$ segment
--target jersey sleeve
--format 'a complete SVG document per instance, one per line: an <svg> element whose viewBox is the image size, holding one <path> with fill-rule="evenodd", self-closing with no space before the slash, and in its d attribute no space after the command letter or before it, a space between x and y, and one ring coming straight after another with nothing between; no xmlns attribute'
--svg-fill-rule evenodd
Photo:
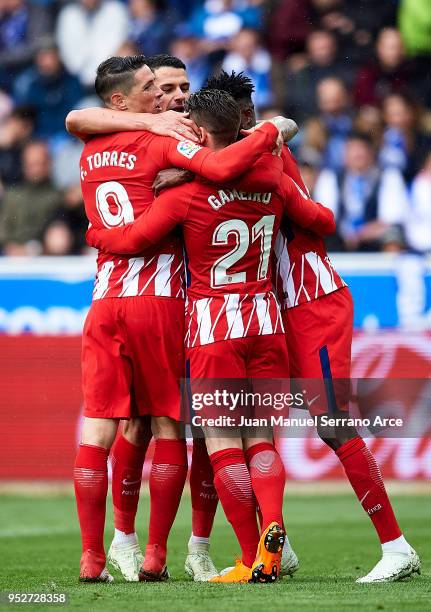
<svg viewBox="0 0 431 612"><path fill-rule="evenodd" d="M279 131L272 123L265 123L264 125L245 138L219 151L214 151L187 140L179 142L173 138L166 139L167 145L165 152L169 165L189 170L215 183L224 183L246 172L259 158L263 153L271 151L275 146Z"/></svg>
<svg viewBox="0 0 431 612"><path fill-rule="evenodd" d="M295 182L287 175L283 174L280 186L279 192L284 202L284 212L294 223L321 236L325 236L331 234L335 231L336 226L333 214L330 210L309 198Z"/></svg>
<svg viewBox="0 0 431 612"><path fill-rule="evenodd" d="M271 192L277 189L281 181L283 170L283 163L280 157L267 152L261 155L254 165L244 174L239 177L228 185L247 192Z"/></svg>
<svg viewBox="0 0 431 612"><path fill-rule="evenodd" d="M160 241L163 237L171 232L175 226L182 223L187 215L190 199L185 193L182 198L172 197L172 190L157 197L142 215L134 222L121 227L109 229L98 229L91 227L87 230L86 239L89 246L95 247L106 252L125 255L137 254Z"/></svg>
<svg viewBox="0 0 431 612"><path fill-rule="evenodd" d="M303 180L296 161L288 146L285 144L282 149L282 153L281 157L283 162L283 172L293 179L298 186L307 194L309 195L309 192Z"/></svg>

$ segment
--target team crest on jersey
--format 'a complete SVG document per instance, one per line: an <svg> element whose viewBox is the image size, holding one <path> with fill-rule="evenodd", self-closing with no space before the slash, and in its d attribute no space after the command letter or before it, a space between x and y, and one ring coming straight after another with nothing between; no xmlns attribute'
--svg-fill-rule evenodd
<svg viewBox="0 0 431 612"><path fill-rule="evenodd" d="M178 143L177 147L177 151L188 159L192 159L194 156L202 147L188 140L185 140Z"/></svg>

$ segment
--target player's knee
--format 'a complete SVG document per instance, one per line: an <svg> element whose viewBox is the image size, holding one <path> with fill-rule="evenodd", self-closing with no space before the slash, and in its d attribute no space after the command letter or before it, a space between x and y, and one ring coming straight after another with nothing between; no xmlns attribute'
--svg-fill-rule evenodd
<svg viewBox="0 0 431 612"><path fill-rule="evenodd" d="M118 429L118 420L97 418L91 418L85 417L82 430L81 439L82 444L102 447L108 449L112 446Z"/></svg>
<svg viewBox="0 0 431 612"><path fill-rule="evenodd" d="M151 419L144 417L137 417L123 422L123 436L132 444L136 446L146 445L150 436L152 435L151 428Z"/></svg>
<svg viewBox="0 0 431 612"><path fill-rule="evenodd" d="M318 423L317 428L317 432L321 440L327 445L335 451L342 447L346 442L356 437L358 433L356 429L352 427L337 427L325 425Z"/></svg>
<svg viewBox="0 0 431 612"><path fill-rule="evenodd" d="M184 437L183 435L182 428L180 423L168 417L152 417L151 423L152 433L154 438L173 439L180 439Z"/></svg>

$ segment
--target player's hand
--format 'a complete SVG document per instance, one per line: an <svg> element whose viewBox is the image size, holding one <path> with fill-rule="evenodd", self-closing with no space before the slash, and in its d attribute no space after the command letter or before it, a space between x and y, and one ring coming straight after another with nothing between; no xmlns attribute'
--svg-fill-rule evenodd
<svg viewBox="0 0 431 612"><path fill-rule="evenodd" d="M192 120L188 118L188 113L181 113L171 110L159 114L155 114L151 120L150 130L152 133L164 136L169 136L181 141L187 139L197 143L199 134L196 124Z"/></svg>
<svg viewBox="0 0 431 612"><path fill-rule="evenodd" d="M283 142L286 143L290 141L298 132L298 127L295 121L289 118L286 118L282 116L277 116L273 118L268 120L267 120L275 126L279 131L281 135ZM255 127L247 130L241 130L241 134L246 135L250 134L261 126L266 122L264 121L262 122L258 122Z"/></svg>
<svg viewBox="0 0 431 612"><path fill-rule="evenodd" d="M156 196L159 195L162 190L184 184L185 183L194 180L195 176L192 172L185 170L177 168L168 168L170 169L161 170L157 175L153 183L153 189Z"/></svg>

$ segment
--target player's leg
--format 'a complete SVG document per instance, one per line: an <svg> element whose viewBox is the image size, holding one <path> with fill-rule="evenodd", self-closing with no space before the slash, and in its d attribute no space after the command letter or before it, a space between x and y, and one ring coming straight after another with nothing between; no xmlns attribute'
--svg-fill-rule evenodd
<svg viewBox="0 0 431 612"><path fill-rule="evenodd" d="M128 581L138 581L138 574L143 558L135 529L135 519L138 507L143 465L147 449L152 437L150 417L135 417L122 422L122 430L118 434L111 451L112 475L112 489L114 516L114 537L108 553L108 561L120 571Z"/></svg>
<svg viewBox="0 0 431 612"><path fill-rule="evenodd" d="M80 581L97 581L108 582L113 580L106 568L106 557L103 543L106 508L106 500L108 484L107 463L109 452L117 431L118 421L113 419L92 418L84 417L81 442L78 449L74 469L74 487L82 540L82 554L80 566Z"/></svg>
<svg viewBox="0 0 431 612"><path fill-rule="evenodd" d="M161 580L169 577L166 566L167 548L167 542L170 531L177 513L187 474L187 457L186 444L180 423L167 417L152 417L152 429L155 440L155 448L149 482L150 498L150 513L148 542L146 548L144 561L140 571L140 580L148 581Z"/></svg>
<svg viewBox="0 0 431 612"><path fill-rule="evenodd" d="M214 484L226 517L234 531L241 549L241 559L234 568L220 576L212 577L211 582L229 583L234 582L247 582L251 580L251 569L256 557L256 553L259 541L259 533L256 516L255 500L249 471L247 465L239 430L236 436L234 431L225 432L220 429L213 428L206 431L207 447L214 473Z"/></svg>
<svg viewBox="0 0 431 612"><path fill-rule="evenodd" d="M274 445L272 427L246 428L244 442L245 452L253 489L262 518L261 525L261 536L257 553L253 566L253 576L256 581L265 581L270 582L276 579L280 573L281 554L285 538L283 520L283 502L285 482L285 471L283 463ZM258 336L249 339L250 352L247 361L247 376L252 382L252 390L256 397L275 396L283 387L289 377L289 364L287 350L283 334ZM272 416L264 406L254 405L253 416L269 418Z"/></svg>
<svg viewBox="0 0 431 612"><path fill-rule="evenodd" d="M105 554L103 544L103 535L105 519L107 484L107 457L117 431L119 419L130 418L130 395L131 373L130 364L121 354L120 348L124 341L118 320L122 300L98 300L92 304L84 326L82 345L82 374L84 401L84 419L81 443L76 458L74 474L75 492L81 529L83 546L80 577L85 580L106 581L112 580L105 568Z"/></svg>
<svg viewBox="0 0 431 612"><path fill-rule="evenodd" d="M241 547L242 555L241 563L234 568L233 573L213 580L225 582L240 582L250 578L250 568L255 557L259 535L256 518L255 504L251 481L245 459L240 433L234 428L228 431L218 428L205 428L206 444L214 475L214 485L226 516L232 526ZM197 394L211 393L227 387L232 391L233 379L241 386L246 377L245 361L246 353L244 341L239 339L215 343L190 349L188 353L190 368L190 385L193 403ZM219 407L210 416L216 416L227 411L227 407ZM204 407L198 414L203 417L210 417L209 411Z"/></svg>
<svg viewBox="0 0 431 612"><path fill-rule="evenodd" d="M346 287L322 298L287 311L284 318L288 348L291 359L292 376L300 378L324 378L333 381L331 396L336 399L336 409L346 409L348 401L345 396L350 376L351 349L353 322L353 305L350 293ZM417 555L405 540L398 525L376 461L368 447L356 431L348 428L334 431L320 426L317 431L323 441L334 450L342 464L347 477L357 497L373 524L382 546L383 557L373 570L359 581L363 582L380 581L393 581L420 569L420 562ZM317 401L308 408L313 416L325 413L332 400L328 399L323 407Z"/></svg>
<svg viewBox="0 0 431 612"><path fill-rule="evenodd" d="M181 406L181 381L184 377L184 303L181 299L148 296L127 299L127 311L124 320L127 331L127 346L128 356L133 366L133 377L132 394L138 415L151 415L151 426L155 441L155 447L149 485L151 497L149 536L145 554L145 561L140 570L139 579L144 580L158 580L166 578L166 541L177 510L187 471L187 461L185 441L180 430Z"/></svg>
<svg viewBox="0 0 431 612"><path fill-rule="evenodd" d="M214 484L214 475L202 431L193 430L193 447L190 474L190 485L192 512L192 532L188 544L188 553L185 563L185 571L196 581L208 581L218 573L209 554L210 544L210 538L218 503L218 496Z"/></svg>

